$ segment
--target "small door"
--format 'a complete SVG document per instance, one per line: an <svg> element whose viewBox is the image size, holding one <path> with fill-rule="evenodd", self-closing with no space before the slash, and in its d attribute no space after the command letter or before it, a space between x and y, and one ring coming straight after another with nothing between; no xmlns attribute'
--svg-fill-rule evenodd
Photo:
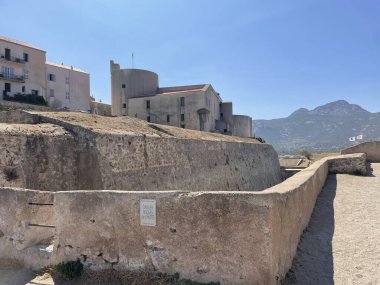
<svg viewBox="0 0 380 285"><path fill-rule="evenodd" d="M5 83L4 90L6 92L11 92L11 84L9 83Z"/></svg>
<svg viewBox="0 0 380 285"><path fill-rule="evenodd" d="M11 56L11 50L7 48L5 48L5 59L10 60Z"/></svg>

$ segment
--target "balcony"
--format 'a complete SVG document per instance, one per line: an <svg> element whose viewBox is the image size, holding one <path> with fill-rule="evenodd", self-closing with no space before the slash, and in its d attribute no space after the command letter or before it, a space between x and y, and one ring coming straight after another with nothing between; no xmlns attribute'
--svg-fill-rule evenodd
<svg viewBox="0 0 380 285"><path fill-rule="evenodd" d="M0 54L0 61L12 62L14 63L25 64L25 60L24 60L21 58L16 57L12 56L7 56L3 54Z"/></svg>
<svg viewBox="0 0 380 285"><path fill-rule="evenodd" d="M25 80L24 76L17 75L13 74L4 73L0 72L0 79L9 81L17 82L21 83L25 82Z"/></svg>

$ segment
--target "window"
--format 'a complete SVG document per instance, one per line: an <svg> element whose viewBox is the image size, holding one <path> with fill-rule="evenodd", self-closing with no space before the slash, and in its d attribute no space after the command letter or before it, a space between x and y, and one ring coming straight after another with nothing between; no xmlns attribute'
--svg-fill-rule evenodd
<svg viewBox="0 0 380 285"><path fill-rule="evenodd" d="M14 69L11 67L5 67L3 66L1 67L2 77L7 78L13 78L14 76Z"/></svg>
<svg viewBox="0 0 380 285"><path fill-rule="evenodd" d="M147 116L147 122L148 122L152 121L150 120L150 116Z"/></svg>
<svg viewBox="0 0 380 285"><path fill-rule="evenodd" d="M54 97L54 89L50 89L49 95L50 97Z"/></svg>
<svg viewBox="0 0 380 285"><path fill-rule="evenodd" d="M5 83L4 88L5 90L3 91L7 92L11 92L11 84L9 83Z"/></svg>
<svg viewBox="0 0 380 285"><path fill-rule="evenodd" d="M185 114L181 114L181 120L182 122L185 121Z"/></svg>
<svg viewBox="0 0 380 285"><path fill-rule="evenodd" d="M70 83L69 77L67 75L65 78L65 83L68 84Z"/></svg>
<svg viewBox="0 0 380 285"><path fill-rule="evenodd" d="M122 84L122 88L126 88L126 84Z"/></svg>
<svg viewBox="0 0 380 285"><path fill-rule="evenodd" d="M124 103L123 106L123 108L126 108L126 103Z"/></svg>
<svg viewBox="0 0 380 285"><path fill-rule="evenodd" d="M226 129L224 129L224 133L225 133L229 130Z"/></svg>
<svg viewBox="0 0 380 285"><path fill-rule="evenodd" d="M170 115L167 115L167 123L170 123Z"/></svg>
<svg viewBox="0 0 380 285"><path fill-rule="evenodd" d="M25 86L22 86L22 91L24 94L25 90Z"/></svg>
<svg viewBox="0 0 380 285"><path fill-rule="evenodd" d="M37 96L38 96L39 92L38 90L31 90L31 94Z"/></svg>
<svg viewBox="0 0 380 285"><path fill-rule="evenodd" d="M30 61L28 59L28 55L29 54L25 53L23 55L23 60L26 62Z"/></svg>
<svg viewBox="0 0 380 285"><path fill-rule="evenodd" d="M147 100L146 103L146 108L149 109L150 109L150 100Z"/></svg>
<svg viewBox="0 0 380 285"><path fill-rule="evenodd" d="M49 81L56 81L56 77L55 74L49 74Z"/></svg>
<svg viewBox="0 0 380 285"><path fill-rule="evenodd" d="M220 113L220 118L223 119L223 113Z"/></svg>
<svg viewBox="0 0 380 285"><path fill-rule="evenodd" d="M181 128L185 128L185 124L181 124Z"/></svg>
<svg viewBox="0 0 380 285"><path fill-rule="evenodd" d="M180 106L183 107L185 106L185 97L180 97Z"/></svg>
<svg viewBox="0 0 380 285"><path fill-rule="evenodd" d="M70 93L69 92L65 92L65 98L68 100L70 100Z"/></svg>
<svg viewBox="0 0 380 285"><path fill-rule="evenodd" d="M11 50L7 48L5 48L5 58L6 60L10 60L11 58Z"/></svg>
<svg viewBox="0 0 380 285"><path fill-rule="evenodd" d="M28 79L29 77L29 71L27 69L23 69L23 75L24 79Z"/></svg>

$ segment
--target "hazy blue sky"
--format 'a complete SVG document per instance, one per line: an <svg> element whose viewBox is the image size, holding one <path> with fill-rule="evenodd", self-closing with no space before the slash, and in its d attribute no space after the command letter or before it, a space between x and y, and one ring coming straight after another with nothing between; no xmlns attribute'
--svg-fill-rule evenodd
<svg viewBox="0 0 380 285"><path fill-rule="evenodd" d="M380 112L380 1L376 0L233 0L229 1L199 0L184 1L174 0L114 0L38 0L28 1L0 0L0 35L31 43L47 51L47 60L80 67L91 74L91 95L110 103L110 83L109 60L113 59L121 64L122 68L131 68L131 53L135 52L135 67L154 71L159 74L160 86L189 85L203 83L211 83L225 101L234 101L234 113L250 114L254 119L283 117L300 107L312 108L334 100L345 99L352 103L356 103L373 112Z"/></svg>

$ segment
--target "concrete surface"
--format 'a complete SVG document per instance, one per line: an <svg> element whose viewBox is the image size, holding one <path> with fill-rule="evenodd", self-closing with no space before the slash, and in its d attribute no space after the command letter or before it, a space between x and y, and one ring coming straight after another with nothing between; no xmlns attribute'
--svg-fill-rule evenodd
<svg viewBox="0 0 380 285"><path fill-rule="evenodd" d="M371 166L372 170L368 176L355 176L343 174L329 175L325 185L318 199L309 224L301 238L293 265L282 284L322 284L327 285L334 284L339 285L362 284L380 284L380 205L380 164L375 162Z"/></svg>

